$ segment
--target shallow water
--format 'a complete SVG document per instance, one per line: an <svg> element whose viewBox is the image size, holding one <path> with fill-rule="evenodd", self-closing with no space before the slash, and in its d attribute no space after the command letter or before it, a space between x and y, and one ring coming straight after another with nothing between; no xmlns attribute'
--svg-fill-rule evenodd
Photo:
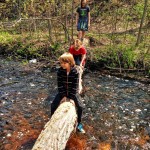
<svg viewBox="0 0 150 150"><path fill-rule="evenodd" d="M82 99L85 106L83 117L83 123L86 131L87 147L86 149L100 149L99 147L103 145L108 145L115 150L137 150L143 149L147 150L150 149L150 85L145 85L136 81L126 80L110 76L105 76L98 72L92 72L86 71L83 78L84 92L82 95ZM51 71L51 68L38 67L40 63L34 64L24 65L18 62L11 61L7 61L1 58L0 63L0 135L0 149L5 150L20 150L18 149L26 150L30 150L35 141L46 122L49 120L50 112L50 101L54 98L57 91L56 82L56 71ZM46 98L50 95L50 98Z"/></svg>
<svg viewBox="0 0 150 150"><path fill-rule="evenodd" d="M122 150L121 149L133 149L149 149L150 147L149 139L150 131L150 121L149 123L150 117L150 85L145 85L135 81L131 81L109 76L103 76L99 73L94 73L92 74L88 74L84 77L85 83L85 87L88 88L84 97L86 106L86 115L84 119L89 124L94 127L94 131L98 131L94 135L94 140L100 143L106 141L111 144L111 148ZM119 147L123 146L124 148Z"/></svg>

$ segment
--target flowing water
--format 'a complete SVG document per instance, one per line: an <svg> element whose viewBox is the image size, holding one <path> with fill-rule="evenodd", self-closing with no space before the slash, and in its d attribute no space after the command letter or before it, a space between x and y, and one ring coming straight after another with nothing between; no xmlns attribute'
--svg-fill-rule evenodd
<svg viewBox="0 0 150 150"><path fill-rule="evenodd" d="M97 150L104 146L106 150L112 149L113 150L146 150L150 149L150 85L131 80L127 80L107 75L102 75L101 72L94 72L86 71L83 78L84 92L82 95L82 99L85 106L83 114L83 122L86 132L85 136L86 138L86 149L89 150L93 149ZM46 67L40 66L40 63L25 65L21 63L2 59L0 61L0 150L30 150L45 124L49 120L50 114L50 102L55 96L57 91L56 80L56 71L51 71L51 69Z"/></svg>

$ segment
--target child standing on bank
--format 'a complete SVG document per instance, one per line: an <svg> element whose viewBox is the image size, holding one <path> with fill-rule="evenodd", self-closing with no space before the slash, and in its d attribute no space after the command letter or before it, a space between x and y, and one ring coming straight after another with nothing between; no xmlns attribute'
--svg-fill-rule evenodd
<svg viewBox="0 0 150 150"><path fill-rule="evenodd" d="M83 70L85 65L86 55L87 51L86 50L82 44L82 43L79 39L75 39L69 49L69 52L73 55L75 62L76 65L79 66L79 95L82 91L82 78Z"/></svg>
<svg viewBox="0 0 150 150"><path fill-rule="evenodd" d="M90 8L87 4L87 0L81 0L81 6L77 8L76 19L76 23L78 34L78 38L82 41L83 41L85 34L86 31L88 31L88 29L90 26Z"/></svg>
<svg viewBox="0 0 150 150"><path fill-rule="evenodd" d="M59 57L60 67L57 73L57 79L58 89L58 93L53 101L51 105L51 115L53 115L53 114L58 107L61 102L66 101L66 99L73 100L77 108L78 121L78 125L77 127L80 132L85 133L85 132L81 123L81 120L83 107L82 107L83 105L81 101L80 94L79 96L78 92L79 74L77 69L75 63L73 56L73 55L67 52L65 53Z"/></svg>

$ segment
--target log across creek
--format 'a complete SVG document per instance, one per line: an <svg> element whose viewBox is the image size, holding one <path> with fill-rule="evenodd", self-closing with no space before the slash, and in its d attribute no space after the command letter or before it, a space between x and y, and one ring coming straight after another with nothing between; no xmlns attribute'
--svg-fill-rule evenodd
<svg viewBox="0 0 150 150"><path fill-rule="evenodd" d="M52 116L51 118L46 124L44 128L40 134L33 147L32 150L64 150L66 146L66 144L72 133L76 130L77 120L77 116L76 109L74 104L68 101L60 104L60 105Z"/></svg>

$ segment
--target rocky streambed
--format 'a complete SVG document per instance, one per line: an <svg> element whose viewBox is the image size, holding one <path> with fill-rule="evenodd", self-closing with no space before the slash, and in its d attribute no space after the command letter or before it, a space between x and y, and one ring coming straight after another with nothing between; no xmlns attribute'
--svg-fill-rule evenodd
<svg viewBox="0 0 150 150"><path fill-rule="evenodd" d="M74 149L99 150L103 149L108 150L110 149L115 150L146 150L150 149L150 85L139 82L135 80L129 80L109 75L105 75L98 71L92 71L86 70L83 79L84 91L82 95L82 99L85 106L83 114L83 124L86 131L86 134L75 133L71 138L67 145L66 149ZM41 67L40 62L23 65L22 63L13 61L8 61L5 59L1 59L0 62L0 132L0 149L5 150L31 150L34 143L50 116L50 101L54 98L57 91L56 80L56 70L52 70L48 67Z"/></svg>

